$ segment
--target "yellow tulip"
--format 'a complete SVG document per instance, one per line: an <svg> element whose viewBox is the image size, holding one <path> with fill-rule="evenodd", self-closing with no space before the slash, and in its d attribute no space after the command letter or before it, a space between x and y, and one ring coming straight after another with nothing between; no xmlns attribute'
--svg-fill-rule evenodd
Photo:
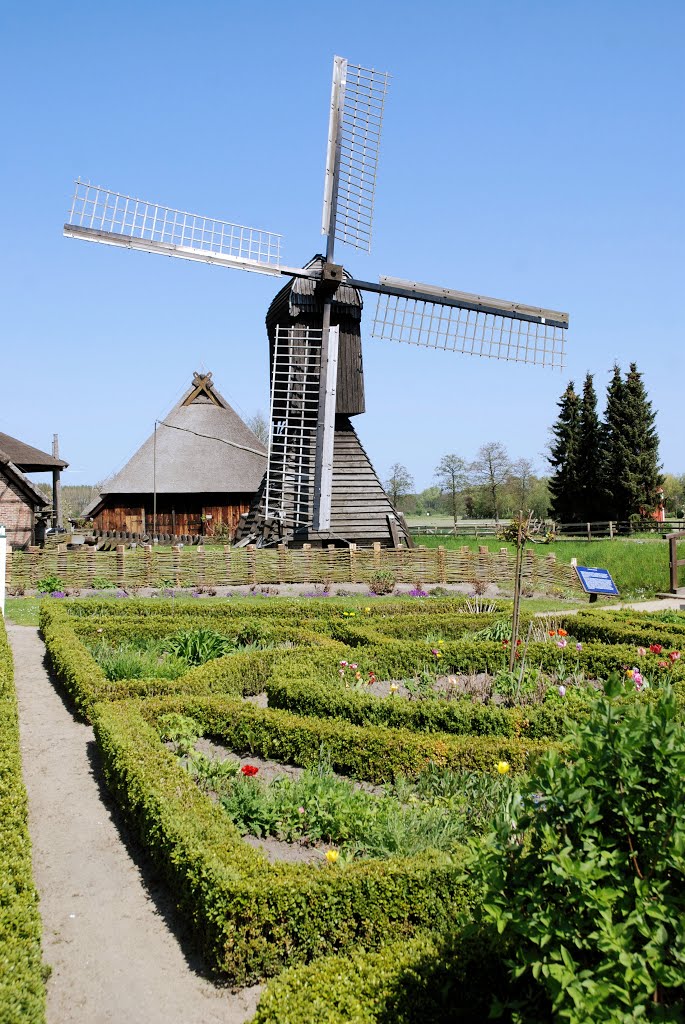
<svg viewBox="0 0 685 1024"><path fill-rule="evenodd" d="M329 864L334 864L338 860L339 856L339 851L331 849L326 852L326 859Z"/></svg>
<svg viewBox="0 0 685 1024"><path fill-rule="evenodd" d="M497 763L497 772L503 775L506 774L510 771L510 764L505 761L501 761Z"/></svg>

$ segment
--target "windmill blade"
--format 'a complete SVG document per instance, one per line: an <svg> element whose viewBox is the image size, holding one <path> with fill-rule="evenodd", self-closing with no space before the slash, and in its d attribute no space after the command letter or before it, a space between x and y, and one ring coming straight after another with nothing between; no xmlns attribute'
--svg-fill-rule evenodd
<svg viewBox="0 0 685 1024"><path fill-rule="evenodd" d="M322 233L328 236L327 258L332 261L334 239L370 253L376 180L384 105L390 77L387 73L350 64L343 58L335 56L334 61L322 225Z"/></svg>
<svg viewBox="0 0 685 1024"><path fill-rule="evenodd" d="M311 526L319 415L322 330L306 326L286 327L278 326L275 333L273 354L269 443L265 497L265 516L281 522L285 531Z"/></svg>
<svg viewBox="0 0 685 1024"><path fill-rule="evenodd" d="M347 282L354 287L379 293L372 329L373 337L466 354L541 365L552 368L563 368L565 355L565 339L569 321L568 314L553 310L392 278L382 277L379 284L352 280Z"/></svg>
<svg viewBox="0 0 685 1024"><path fill-rule="evenodd" d="M291 273L290 269L280 266L281 235L258 229L197 215L137 199L77 180L68 221L64 226L64 234L71 237L209 263L276 276Z"/></svg>

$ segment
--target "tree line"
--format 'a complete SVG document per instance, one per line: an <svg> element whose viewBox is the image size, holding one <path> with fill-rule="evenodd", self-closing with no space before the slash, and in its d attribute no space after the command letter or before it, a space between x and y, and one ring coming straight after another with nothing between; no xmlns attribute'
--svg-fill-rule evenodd
<svg viewBox="0 0 685 1024"><path fill-rule="evenodd" d="M596 394L592 375L587 373L581 394L577 394L573 381L569 384L558 403L559 415L553 427L549 459L552 470L549 486L551 496L550 511L559 522L626 521L635 516L647 517L659 506L660 498L659 489L663 481L658 451L659 441L655 426L655 414L636 364L632 362L624 376L616 364L607 390L604 418L598 415Z"/></svg>
<svg viewBox="0 0 685 1024"><path fill-rule="evenodd" d="M394 463L383 486L393 501L405 514L444 514L454 518L509 518L523 508L540 517L552 516L557 522L627 521L633 516L649 516L662 500L659 489L664 482L669 514L685 516L685 476L661 476L658 452L659 441L655 426L655 415L635 362L624 375L616 364L608 387L604 416L599 415L593 377L588 372L580 395L571 381L558 401L559 415L551 429L548 459L551 475L535 475L533 462L525 458L511 460L503 443L493 441L482 445L472 463L453 453L444 455L434 470L435 485L415 494L413 476L403 464Z"/></svg>

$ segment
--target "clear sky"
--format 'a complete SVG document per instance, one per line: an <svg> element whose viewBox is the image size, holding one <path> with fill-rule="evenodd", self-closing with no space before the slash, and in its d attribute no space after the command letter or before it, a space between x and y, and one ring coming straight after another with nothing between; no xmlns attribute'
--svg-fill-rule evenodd
<svg viewBox="0 0 685 1024"><path fill-rule="evenodd" d="M658 415L662 460L667 471L683 473L683 370L685 3L681 0L521 0L301 3L155 0L0 4L2 115L2 272L0 276L0 429L48 451L55 431L70 467L64 483L96 483L123 465L188 385L196 368L210 369L221 391L243 416L268 408L268 360L263 315L279 284L271 278L65 239L61 234L75 177L171 206L284 233L284 263L302 264L321 247L320 224L332 56L392 72L382 146L372 255L341 247L336 254L357 277L373 280L383 273L563 310L571 314L566 370L560 373L373 340L369 336L372 299L367 300L364 360L368 412L354 423L382 479L394 461L407 465L420 489L432 483L434 466L449 451L470 459L484 441L502 440L513 458L530 457L542 471L549 432L565 384L593 372L602 404L613 363L637 362Z"/></svg>

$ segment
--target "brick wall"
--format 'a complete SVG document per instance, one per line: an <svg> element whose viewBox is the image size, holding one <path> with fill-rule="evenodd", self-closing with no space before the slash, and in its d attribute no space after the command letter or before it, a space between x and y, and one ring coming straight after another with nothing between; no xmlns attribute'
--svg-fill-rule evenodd
<svg viewBox="0 0 685 1024"><path fill-rule="evenodd" d="M8 544L15 548L24 546L31 543L31 538L33 522L33 504L23 493L17 485L6 477L0 467L0 523L6 527Z"/></svg>

